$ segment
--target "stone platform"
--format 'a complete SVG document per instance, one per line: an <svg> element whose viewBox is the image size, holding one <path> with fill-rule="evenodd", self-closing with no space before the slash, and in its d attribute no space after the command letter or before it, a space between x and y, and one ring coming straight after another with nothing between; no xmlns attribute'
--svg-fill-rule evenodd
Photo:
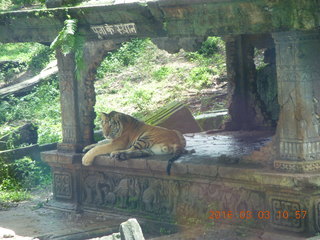
<svg viewBox="0 0 320 240"><path fill-rule="evenodd" d="M81 165L82 154L75 154L52 151L43 154L43 159L52 167L54 196L57 201L73 204L74 210L111 209L121 212L131 212L143 216L152 216L158 220L183 224L194 221L207 223L211 221L218 222L243 224L247 226L282 230L300 233L314 233L320 230L319 218L320 214L320 174L316 173L300 174L278 172L272 169L272 159L275 151L272 145L272 132L249 132L219 132L211 134L198 134L186 135L187 141L187 149L195 149L196 153L183 156L172 165L171 177L166 175L167 156L133 159L122 162L117 161L107 156L98 156L92 166L86 167Z"/></svg>

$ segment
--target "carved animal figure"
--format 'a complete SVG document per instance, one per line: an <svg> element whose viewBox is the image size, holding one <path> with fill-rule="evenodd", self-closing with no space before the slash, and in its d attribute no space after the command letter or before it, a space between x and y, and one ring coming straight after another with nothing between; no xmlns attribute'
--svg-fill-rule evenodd
<svg viewBox="0 0 320 240"><path fill-rule="evenodd" d="M105 180L102 174L98 174L96 175L89 175L84 181L84 202L92 204L93 203L98 205L103 203L102 194L101 185L104 184Z"/></svg>
<svg viewBox="0 0 320 240"><path fill-rule="evenodd" d="M189 152L185 149L186 143L185 139L181 133L175 130L171 130L164 128L149 125L130 116L116 111L113 111L108 114L106 113L101 113L101 119L102 129L105 137L113 139L110 143L104 144L89 145L85 150L91 149L82 157L82 164L88 166L92 164L96 155L106 154L110 154L110 156L119 160L125 160L131 158L144 157L154 155L158 155L169 154L174 155L168 160L167 173L170 176L171 164L183 154Z"/></svg>
<svg viewBox="0 0 320 240"><path fill-rule="evenodd" d="M149 212L159 210L154 208L159 207L159 193L161 190L161 185L159 181L155 180L156 181L151 181L149 187L144 191L142 196L142 200L144 204L145 210Z"/></svg>
<svg viewBox="0 0 320 240"><path fill-rule="evenodd" d="M130 178L123 178L125 179L121 179L121 180L117 186L115 188L114 192L117 199L115 200L118 202L119 202L121 207L123 208L128 207L128 203L130 198L135 198L137 199L140 193L140 188L138 183L136 179Z"/></svg>

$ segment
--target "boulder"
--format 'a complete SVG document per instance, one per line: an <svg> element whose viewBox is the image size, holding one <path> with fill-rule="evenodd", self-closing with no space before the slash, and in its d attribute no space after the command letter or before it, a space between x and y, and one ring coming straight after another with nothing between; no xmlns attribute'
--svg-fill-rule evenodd
<svg viewBox="0 0 320 240"><path fill-rule="evenodd" d="M22 126L11 132L5 135L0 138L0 151L3 150L7 150L9 146L9 145L18 146L25 143L26 144L36 144L38 139L38 136L37 131L38 127L32 123L27 123Z"/></svg>
<svg viewBox="0 0 320 240"><path fill-rule="evenodd" d="M131 219L130 219L125 222L121 223L119 230L120 231L121 239L122 240L143 240L145 239L142 232L141 228L137 220L133 218Z"/></svg>
<svg viewBox="0 0 320 240"><path fill-rule="evenodd" d="M145 240L140 226L138 222L135 218L132 218L120 224L119 231L118 233L114 233L110 235L97 238L92 238L87 240L120 240L118 239L125 240Z"/></svg>
<svg viewBox="0 0 320 240"><path fill-rule="evenodd" d="M177 130L183 134L188 133L193 133L202 131L201 127L197 123L189 109L182 103L177 102L173 102L161 108L151 115L148 116L143 119L146 123L151 125L156 126L164 127L170 129Z"/></svg>

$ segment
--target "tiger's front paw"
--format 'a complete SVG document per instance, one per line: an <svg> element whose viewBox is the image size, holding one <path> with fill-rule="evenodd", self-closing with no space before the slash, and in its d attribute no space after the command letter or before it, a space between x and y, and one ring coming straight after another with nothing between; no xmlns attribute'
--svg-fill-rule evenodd
<svg viewBox="0 0 320 240"><path fill-rule="evenodd" d="M128 158L126 153L124 152L112 152L110 155L111 157L117 160L122 161L127 160Z"/></svg>
<svg viewBox="0 0 320 240"><path fill-rule="evenodd" d="M87 152L96 146L96 144L92 144L90 145L89 145L85 147L84 147L82 151L85 152Z"/></svg>
<svg viewBox="0 0 320 240"><path fill-rule="evenodd" d="M93 159L89 156L86 154L85 154L82 159L82 165L87 166L88 166L92 165Z"/></svg>

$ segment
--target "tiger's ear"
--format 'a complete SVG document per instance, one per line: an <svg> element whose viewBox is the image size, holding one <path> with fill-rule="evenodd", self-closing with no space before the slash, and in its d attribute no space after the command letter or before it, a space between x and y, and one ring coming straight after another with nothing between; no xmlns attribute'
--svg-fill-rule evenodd
<svg viewBox="0 0 320 240"><path fill-rule="evenodd" d="M108 118L108 114L104 112L101 112L100 114L101 120L107 120Z"/></svg>
<svg viewBox="0 0 320 240"><path fill-rule="evenodd" d="M110 118L112 118L117 115L118 115L118 112L114 111L112 111L108 114Z"/></svg>

